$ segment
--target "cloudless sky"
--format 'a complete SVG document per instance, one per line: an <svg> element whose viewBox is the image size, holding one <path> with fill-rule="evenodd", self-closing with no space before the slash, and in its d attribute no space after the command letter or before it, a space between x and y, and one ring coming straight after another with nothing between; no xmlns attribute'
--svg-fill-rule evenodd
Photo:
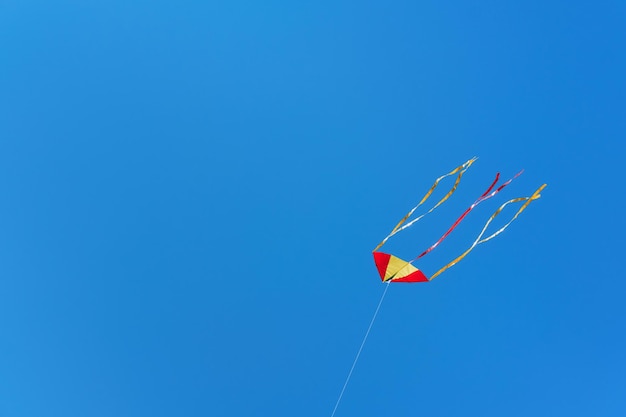
<svg viewBox="0 0 626 417"><path fill-rule="evenodd" d="M478 207L449 238L419 265L428 275L466 249L497 205L510 198L529 195L544 182L549 186L510 228L429 284L391 285L336 416L626 416L626 277L623 271L625 197L622 166L626 152L626 7L622 1L314 1L55 1L5 0L0 3L0 416L329 416L383 290L370 252L439 176L474 156L480 157L447 204L385 247L408 259L428 247L499 173L508 178L523 168L526 172L495 198ZM505 211L500 226L515 211Z"/></svg>

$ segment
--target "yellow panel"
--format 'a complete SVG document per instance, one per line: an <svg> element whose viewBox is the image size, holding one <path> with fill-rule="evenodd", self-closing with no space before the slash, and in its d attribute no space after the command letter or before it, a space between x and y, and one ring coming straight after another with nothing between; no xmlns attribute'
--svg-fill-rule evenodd
<svg viewBox="0 0 626 417"><path fill-rule="evenodd" d="M417 271L419 269L415 268L412 264L408 264L403 268L397 272L397 273L394 277L394 279L397 279L405 277L410 274Z"/></svg>
<svg viewBox="0 0 626 417"><path fill-rule="evenodd" d="M385 274L385 281L394 278L400 278L408 275L413 272L417 271L417 268L405 261L392 255L391 255Z"/></svg>

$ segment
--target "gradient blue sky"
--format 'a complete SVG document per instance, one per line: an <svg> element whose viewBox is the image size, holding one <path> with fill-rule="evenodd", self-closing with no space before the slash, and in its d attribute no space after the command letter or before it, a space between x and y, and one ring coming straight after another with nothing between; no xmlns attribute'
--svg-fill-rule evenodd
<svg viewBox="0 0 626 417"><path fill-rule="evenodd" d="M0 3L0 410L1 416L329 416L383 288L369 252L438 176L476 154L479 158L450 202L389 247L404 257L420 253L486 186L498 170L507 178L523 167L527 171L498 197L477 208L457 232L420 264L428 274L464 250L499 203L548 183L545 193L501 237L476 249L467 259L430 284L391 286L336 416L626 416L626 277L622 268L625 198L622 163L626 154L626 7L622 1L476 1L350 1L54 1L5 0Z"/></svg>

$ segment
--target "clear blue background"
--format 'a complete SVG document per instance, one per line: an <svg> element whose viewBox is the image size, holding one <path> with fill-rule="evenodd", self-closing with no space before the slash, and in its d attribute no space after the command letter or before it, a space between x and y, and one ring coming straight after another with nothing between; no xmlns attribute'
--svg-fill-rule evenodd
<svg viewBox="0 0 626 417"><path fill-rule="evenodd" d="M454 234L419 265L429 274L467 248L498 203L529 194L545 181L549 188L505 233L429 284L391 286L336 416L626 416L626 279L622 265L625 231L623 170L626 124L626 7L622 1L482 1L368 2L347 0L306 2L272 1L45 1L7 0L0 2L0 416L329 416L383 289L371 258L371 250L438 177L474 155L480 156L449 203L385 247L406 258L421 252L484 190L498 170L506 178L525 167L525 173L497 197L479 206Z"/></svg>

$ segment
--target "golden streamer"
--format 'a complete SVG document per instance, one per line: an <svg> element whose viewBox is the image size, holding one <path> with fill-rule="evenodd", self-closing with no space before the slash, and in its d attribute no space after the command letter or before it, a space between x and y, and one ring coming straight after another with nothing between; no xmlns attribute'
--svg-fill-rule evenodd
<svg viewBox="0 0 626 417"><path fill-rule="evenodd" d="M541 197L540 193L548 184L543 184L529 197L521 197L510 200L501 205L492 215L488 220L479 235L471 246L459 256L439 270L430 277L431 282L434 279L446 270L459 262L478 245L487 242L501 233L526 209L531 202ZM524 201L525 202L508 223L507 223L497 231L491 235L483 239L481 239L490 224L501 212L507 205L519 202Z"/></svg>
<svg viewBox="0 0 626 417"><path fill-rule="evenodd" d="M414 207L400 220L387 237L384 238L376 247L373 251L375 252L383 246L392 236L409 227L422 218L433 211L448 199L456 190L461 180L462 176L465 172L478 158L474 157L450 172L436 179L434 183L418 204ZM403 226L404 223L408 220L418 207L427 201L438 185L440 181L449 176L454 175L458 173L457 177L453 186L443 198L434 206L428 211Z"/></svg>

